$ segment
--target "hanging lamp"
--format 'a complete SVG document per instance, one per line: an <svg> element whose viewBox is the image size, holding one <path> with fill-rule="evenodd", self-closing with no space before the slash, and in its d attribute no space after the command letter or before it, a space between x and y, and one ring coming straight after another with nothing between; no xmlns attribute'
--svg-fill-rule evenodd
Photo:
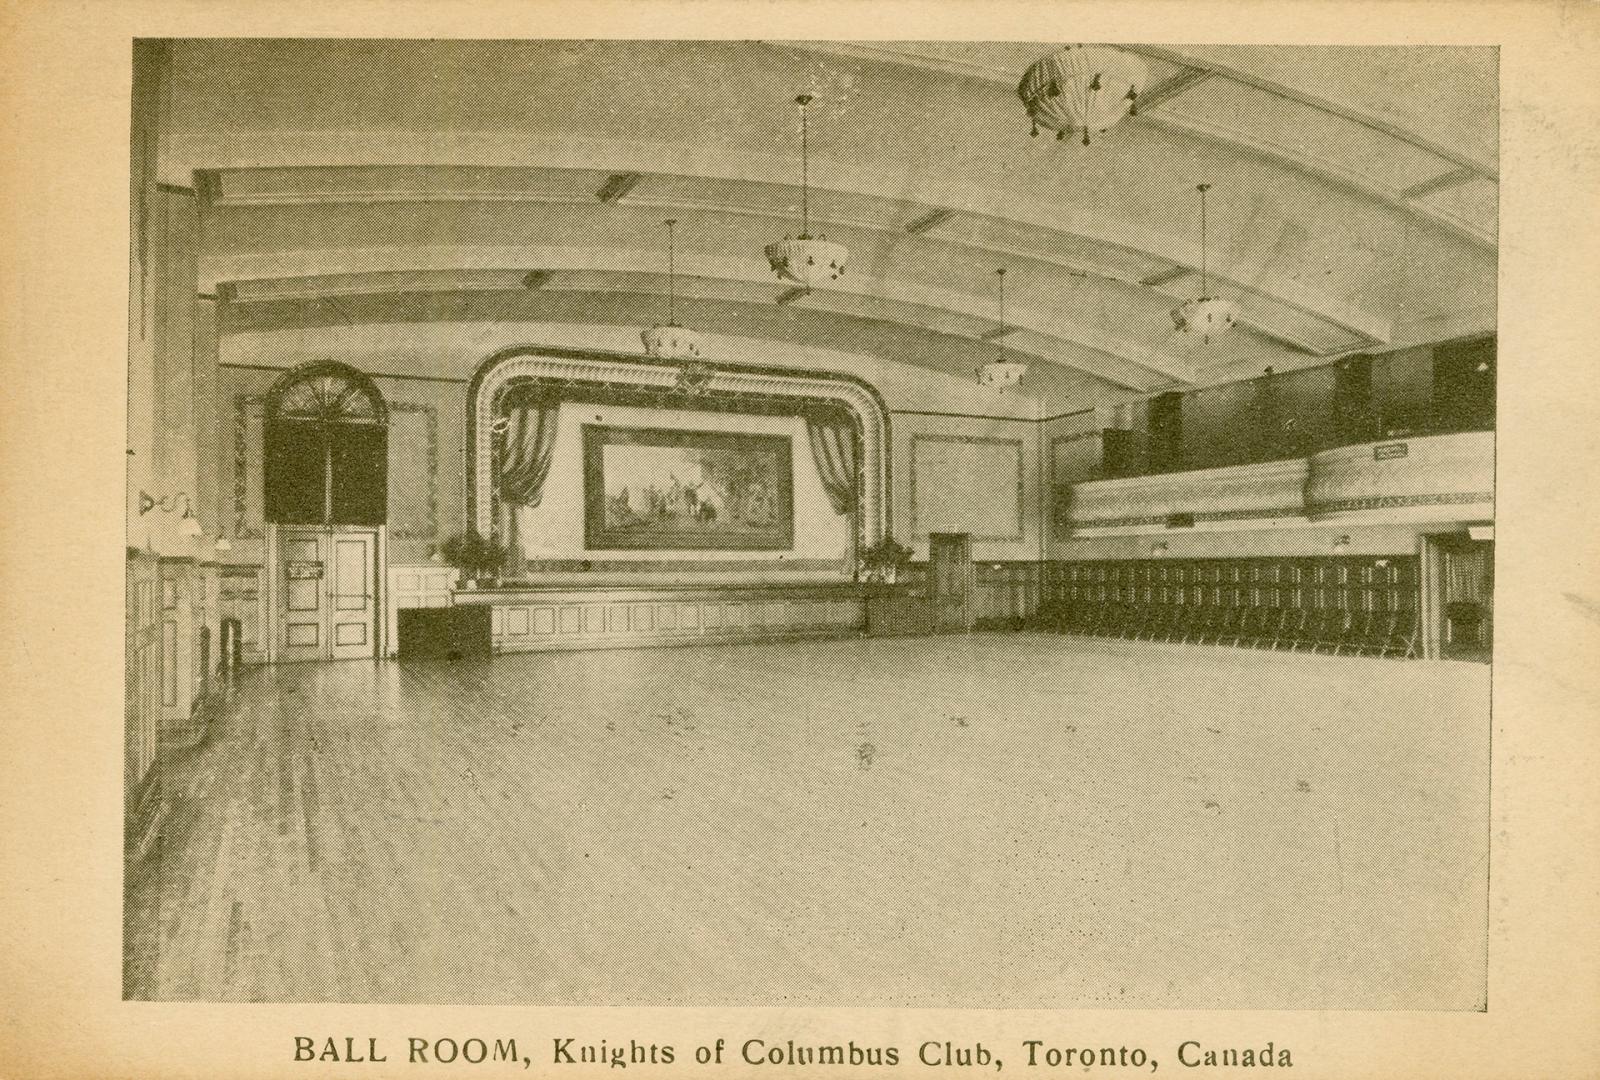
<svg viewBox="0 0 1600 1080"><path fill-rule="evenodd" d="M1188 300L1172 310L1171 317L1177 330L1184 333L1202 335L1204 343L1209 344L1213 337L1221 336L1233 327L1239 316L1239 310L1236 302L1208 294L1207 246L1208 238L1206 207L1206 195L1212 185L1203 183L1197 186L1201 203L1201 295L1196 299Z"/></svg>
<svg viewBox="0 0 1600 1080"><path fill-rule="evenodd" d="M1089 145L1091 131L1104 133L1126 116L1137 113L1137 99L1148 78L1147 66L1137 56L1112 46L1071 44L1033 63L1016 89L1030 116L1033 136L1037 137L1040 127L1056 131L1058 140L1064 140L1072 133L1081 132L1083 145Z"/></svg>
<svg viewBox="0 0 1600 1080"><path fill-rule="evenodd" d="M667 219L669 280L668 313L669 317L666 323L652 326L641 333L641 339L646 352L650 357L674 361L698 360L703 353L703 337L695 331L681 327L675 319L675 233L676 219Z"/></svg>
<svg viewBox="0 0 1600 1080"><path fill-rule="evenodd" d="M1027 364L1006 359L1005 349L1001 342L1008 332L1005 317L1005 281L1006 269L1002 267L995 271L999 282L999 329L995 336L997 354L995 359L978 367L975 372L980 385L1001 390L1018 385L1028 369Z"/></svg>
<svg viewBox="0 0 1600 1080"><path fill-rule="evenodd" d="M809 211L808 118L807 106L813 99L812 95L802 94L794 99L800 108L802 143L802 227L798 236L787 236L766 246L765 254L774 273L781 279L792 282L808 290L825 281L837 280L845 271L848 252L844 245L829 241L823 236L813 236L810 231Z"/></svg>

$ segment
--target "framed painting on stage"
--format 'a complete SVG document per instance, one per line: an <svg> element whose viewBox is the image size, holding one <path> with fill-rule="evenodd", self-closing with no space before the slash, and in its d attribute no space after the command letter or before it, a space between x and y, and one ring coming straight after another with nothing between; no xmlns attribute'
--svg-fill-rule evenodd
<svg viewBox="0 0 1600 1080"><path fill-rule="evenodd" d="M791 440L785 436L585 425L583 429L585 510L585 548L592 550L791 550L794 542L792 463Z"/></svg>

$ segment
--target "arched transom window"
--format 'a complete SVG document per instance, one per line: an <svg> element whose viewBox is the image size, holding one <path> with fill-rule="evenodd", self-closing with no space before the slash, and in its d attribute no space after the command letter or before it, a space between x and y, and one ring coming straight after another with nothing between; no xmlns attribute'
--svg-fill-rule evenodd
<svg viewBox="0 0 1600 1080"><path fill-rule="evenodd" d="M387 504L387 408L381 393L369 377L349 366L329 361L300 366L282 376L266 397L264 417L264 495L267 520L280 524L377 525L385 523Z"/></svg>

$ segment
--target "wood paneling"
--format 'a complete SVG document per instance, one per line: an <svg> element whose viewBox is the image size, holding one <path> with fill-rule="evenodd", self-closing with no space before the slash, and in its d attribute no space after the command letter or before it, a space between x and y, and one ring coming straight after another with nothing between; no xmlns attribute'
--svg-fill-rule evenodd
<svg viewBox="0 0 1600 1080"><path fill-rule="evenodd" d="M1110 637L1301 649L1416 655L1421 574L1417 556L1382 557L1258 558L1056 562L1046 565L1038 621L1041 626L1068 632Z"/></svg>
<svg viewBox="0 0 1600 1080"><path fill-rule="evenodd" d="M419 565L391 565L388 571L386 616L388 623L387 643L389 656L395 655L398 641L397 611L403 608L428 607L448 607L451 603L451 590L457 573L453 568L433 563L424 563Z"/></svg>
<svg viewBox="0 0 1600 1080"><path fill-rule="evenodd" d="M160 778L157 766L162 713L161 696L161 637L162 609L159 601L160 561L149 552L128 552L126 583L124 791L127 855L134 862L148 846L159 823L160 799Z"/></svg>
<svg viewBox="0 0 1600 1080"><path fill-rule="evenodd" d="M789 586L767 588L683 589L538 590L456 594L456 604L489 604L493 610L493 634L497 652L677 645L754 638L822 636L857 633L865 624L864 602L858 590L850 586Z"/></svg>

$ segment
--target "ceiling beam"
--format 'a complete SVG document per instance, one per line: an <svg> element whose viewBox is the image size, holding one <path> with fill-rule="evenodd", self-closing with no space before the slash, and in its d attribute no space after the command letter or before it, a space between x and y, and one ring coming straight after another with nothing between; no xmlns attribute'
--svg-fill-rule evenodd
<svg viewBox="0 0 1600 1080"><path fill-rule="evenodd" d="M596 193L596 196L601 203L615 203L624 197L635 188L642 178L642 174L635 172L613 173Z"/></svg>
<svg viewBox="0 0 1600 1080"><path fill-rule="evenodd" d="M1478 174L1468 169L1456 169L1416 184L1404 190L1401 195L1408 200L1415 200L1479 178Z"/></svg>
<svg viewBox="0 0 1600 1080"><path fill-rule="evenodd" d="M1477 227L1406 198L1401 191L1358 176L1329 161L1304 152L1265 143L1243 131L1195 121L1169 112L1155 112L1160 101L1148 102L1141 96L1133 123L1152 122L1200 140L1240 148L1291 167L1303 174L1326 180L1407 213L1417 214L1480 247L1494 249L1497 240ZM1498 170L1392 125L1331 102L1171 49L1148 46L1121 46L1204 76L1175 90L1182 93L1213 77L1224 78L1268 92L1378 131L1497 182ZM802 50L964 77L1002 86L1013 92L1020 73L928 56L889 47L825 42L789 42L784 45Z"/></svg>
<svg viewBox="0 0 1600 1080"><path fill-rule="evenodd" d="M1190 68L1199 69L1333 115L1416 147L1487 179L1498 180L1498 171L1493 165L1482 162L1397 125L1361 111L1209 59L1204 59L1178 49L1151 45L1125 45L1126 50Z"/></svg>
<svg viewBox="0 0 1600 1080"><path fill-rule="evenodd" d="M1205 69L1186 67L1174 75L1139 94L1134 105L1139 110L1153 108L1176 97L1210 79L1214 73Z"/></svg>
<svg viewBox="0 0 1600 1080"><path fill-rule="evenodd" d="M964 196L959 190L951 201L985 208L958 212L978 220L990 219L1026 227L1039 243L1025 249L936 236L924 237L927 242L955 244L985 253L1030 259L1061 267L1080 276L1097 276L1132 288L1140 284L1115 272L1059 256L1050 240L1053 235L1092 243L1109 249L1181 264L1198 263L1199 251L1193 241L1119 219L1058 210L1067 220L1048 219L1013 202L989 212L985 200L993 201L993 193L974 191ZM1244 293L1260 295L1379 344L1388 340L1389 321L1342 302L1302 282L1280 279L1247 283L1216 272L1211 277ZM892 224L897 213L903 218L905 197L875 189L869 176L846 176L847 185L835 189L870 200L880 200L885 204L882 218L812 217L835 228L901 233L905 226ZM781 228L774 211L720 199L651 197L648 206L665 210L710 212L749 217L771 218ZM780 187L763 178L707 171L689 175L673 174L676 179L696 179L716 183L748 182ZM585 198L532 192L521 201L584 206ZM341 192L319 189L319 200L330 205L341 205ZM580 161L540 167L554 170L587 168L590 163ZM305 205L295 193L284 193L282 206ZM412 191L413 202L428 203L428 193ZM252 208L263 208L262 195L253 196ZM1263 332L1276 335L1282 328L1264 325ZM613 152L626 152L620 143ZM740 166L759 165L741 160ZM943 208L929 205L929 213ZM451 201L469 201L464 195Z"/></svg>
<svg viewBox="0 0 1600 1080"><path fill-rule="evenodd" d="M1152 288L1165 285L1193 273L1191 268L1181 265L1176 265L1141 279L1140 284Z"/></svg>
<svg viewBox="0 0 1600 1080"><path fill-rule="evenodd" d="M924 234L944 223L956 215L956 211L939 207L918 217L905 225L905 232L912 235Z"/></svg>
<svg viewBox="0 0 1600 1080"><path fill-rule="evenodd" d="M652 276L638 273L639 260L624 252L597 257L600 253L568 249L422 250L400 248L329 251L311 259L304 253L236 257L222 261L207 256L201 278L246 283L262 278L275 282L275 289L294 288L297 300L320 294L345 295L411 291L403 283L454 270L460 273L464 288L435 291L504 291L507 286L489 279L491 267L534 264L549 268L545 273L573 272L596 283L591 286L574 280L572 291L661 293ZM987 297L974 297L935 287L878 281L870 292L857 280L842 288L811 291L806 307L813 311L837 309L840 314L855 315L866 301L877 320L951 335L952 318L991 325ZM1074 353L1083 349L1178 382L1196 383L1198 374L1186 358L1161 352L1143 343L1072 323L1054 311L1019 309L1009 322L1008 332L1028 332ZM771 277L753 270L745 259L691 256L680 259L679 295L693 295L697 281L726 300L728 287L746 286L753 302L770 286ZM1089 374L1133 387L1134 383L1099 366L1080 366ZM246 284L246 291L260 291L262 300L277 299L266 286ZM325 272L329 266L340 267L339 275ZM976 339L982 333L963 332Z"/></svg>

